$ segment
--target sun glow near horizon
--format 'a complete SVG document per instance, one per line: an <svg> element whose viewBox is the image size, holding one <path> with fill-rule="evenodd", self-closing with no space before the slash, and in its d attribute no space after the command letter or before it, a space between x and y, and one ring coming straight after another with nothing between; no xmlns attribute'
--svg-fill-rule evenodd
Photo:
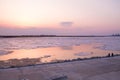
<svg viewBox="0 0 120 80"><path fill-rule="evenodd" d="M35 1L29 0L31 1L25 0L20 0L22 1L16 0L2 0L0 4L1 4L0 6L0 10L2 13L2 15L0 17L0 21L1 21L0 25L9 26L25 27L39 27L37 26L42 27L47 27L55 25L56 24L54 24L56 20L51 19L53 18L52 15L54 14L49 11L49 6L48 8L49 4L48 6L40 5L41 4L39 1ZM46 3L44 1L40 1L42 2ZM37 3L39 2L40 4Z"/></svg>
<svg viewBox="0 0 120 80"><path fill-rule="evenodd" d="M116 0L107 0L103 1L97 0L55 0L57 1L51 0L0 0L0 27L25 28L33 28L31 27L38 28L59 28L62 26L62 27L63 31L67 29L63 29L66 28L71 29L70 27L74 28L74 30L77 30L78 27L81 30L85 30L84 33L87 31L91 30L97 32L103 32L103 27L106 31L109 28L112 33L112 29L113 30L115 31L120 29L120 22L119 24L120 18L119 14L120 12L119 8L120 6L120 1ZM68 26L63 26L61 24L63 22L71 22L75 24L73 24L68 28Z"/></svg>

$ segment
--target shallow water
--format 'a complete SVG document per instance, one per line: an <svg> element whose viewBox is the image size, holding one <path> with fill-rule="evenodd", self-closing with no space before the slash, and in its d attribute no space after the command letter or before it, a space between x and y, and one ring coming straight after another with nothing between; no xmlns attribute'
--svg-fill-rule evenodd
<svg viewBox="0 0 120 80"><path fill-rule="evenodd" d="M0 60L16 59L29 58L40 58L41 62L50 62L56 60L65 60L70 59L83 58L87 58L97 56L105 56L109 53L120 54L120 37L51 37L38 37L32 38L28 37L30 38L0 38Z"/></svg>

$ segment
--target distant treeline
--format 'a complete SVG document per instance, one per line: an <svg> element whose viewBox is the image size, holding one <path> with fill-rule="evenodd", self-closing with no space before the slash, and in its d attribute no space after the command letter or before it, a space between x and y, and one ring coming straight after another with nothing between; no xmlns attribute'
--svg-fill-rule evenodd
<svg viewBox="0 0 120 80"><path fill-rule="evenodd" d="M0 35L0 38L11 38L24 37L107 37L118 36L116 35ZM119 36L120 36L120 35L119 34Z"/></svg>
<svg viewBox="0 0 120 80"><path fill-rule="evenodd" d="M120 34L114 34L111 36L120 36Z"/></svg>

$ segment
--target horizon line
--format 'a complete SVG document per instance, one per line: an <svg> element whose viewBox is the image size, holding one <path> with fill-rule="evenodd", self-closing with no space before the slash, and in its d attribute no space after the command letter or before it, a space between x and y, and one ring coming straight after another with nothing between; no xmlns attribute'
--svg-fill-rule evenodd
<svg viewBox="0 0 120 80"><path fill-rule="evenodd" d="M120 34L116 34L118 35L0 35L0 38L6 38L19 37L109 37L116 36L120 36Z"/></svg>

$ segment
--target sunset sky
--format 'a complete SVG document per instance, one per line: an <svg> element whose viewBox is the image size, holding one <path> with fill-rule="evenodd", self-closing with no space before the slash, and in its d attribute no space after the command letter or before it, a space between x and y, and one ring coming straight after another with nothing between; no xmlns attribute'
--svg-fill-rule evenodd
<svg viewBox="0 0 120 80"><path fill-rule="evenodd" d="M20 34L21 35L25 34L29 35L34 34L32 35L41 34L49 34L76 35L92 35L96 34L99 35L108 34L119 33L120 31L120 0L0 0L0 35L16 35Z"/></svg>

